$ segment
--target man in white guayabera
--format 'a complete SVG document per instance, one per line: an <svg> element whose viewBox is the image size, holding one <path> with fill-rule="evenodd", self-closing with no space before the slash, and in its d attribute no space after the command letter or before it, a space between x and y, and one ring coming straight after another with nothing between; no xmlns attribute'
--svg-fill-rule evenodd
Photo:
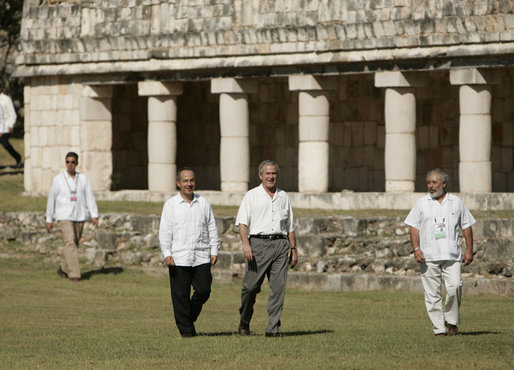
<svg viewBox="0 0 514 370"><path fill-rule="evenodd" d="M410 226L410 237L416 261L421 264L421 277L425 295L425 302L428 314L433 326L433 331L436 336L445 336L447 327L449 335L457 335L459 331L457 326L460 321L459 309L461 302L462 287L461 272L461 260L466 266L473 261L473 239L472 226L476 221L459 197L446 192L449 179L447 174L439 169L428 171L426 178L429 194L418 200L405 220L406 224ZM466 245L464 256L459 243L458 227L462 229ZM446 299L443 309L442 298L442 278L446 291Z"/></svg>
<svg viewBox="0 0 514 370"><path fill-rule="evenodd" d="M98 211L95 198L88 178L83 174L75 170L78 164L78 155L74 152L70 152L65 156L66 170L54 177L48 197L46 215L46 228L48 232L52 232L54 212L59 226L62 230L65 245L63 262L57 272L62 278L67 278L74 282L78 282L81 277L78 255L78 245L83 231L84 223L90 215L94 226L98 226Z"/></svg>

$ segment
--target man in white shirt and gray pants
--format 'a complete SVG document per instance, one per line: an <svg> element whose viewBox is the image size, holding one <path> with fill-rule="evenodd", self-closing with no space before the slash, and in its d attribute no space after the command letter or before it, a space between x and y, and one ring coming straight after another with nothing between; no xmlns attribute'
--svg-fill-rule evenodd
<svg viewBox="0 0 514 370"><path fill-rule="evenodd" d="M410 237L416 261L421 264L421 276L425 294L425 302L428 314L433 326L434 336L445 336L447 327L449 335L455 335L459 333L457 325L460 321L459 309L461 302L462 287L461 272L461 260L466 266L473 261L473 239L472 226L476 221L463 203L456 195L446 193L446 189L449 179L448 175L439 168L428 172L426 179L429 194L418 200L404 222L410 226ZM466 245L464 256L459 243L458 227L462 229ZM442 297L442 276L446 291L446 298L443 312Z"/></svg>
<svg viewBox="0 0 514 370"><path fill-rule="evenodd" d="M239 334L245 336L250 334L250 323L257 294L260 289L266 275L270 285L270 291L268 299L268 310L269 320L265 333L266 337L281 337L279 330L281 326L280 319L284 302L288 265L295 266L298 260L295 237L293 211L288 195L282 190L276 187L279 170L277 163L266 159L259 166L259 177L262 183L246 193L240 206L236 220L243 246L243 256L247 262L245 274L242 286L241 299Z"/></svg>
<svg viewBox="0 0 514 370"><path fill-rule="evenodd" d="M65 245L63 262L57 272L62 278L67 278L74 282L79 282L81 275L78 256L78 246L83 230L84 222L90 214L94 226L98 226L98 211L95 198L89 181L87 177L75 170L78 164L78 155L74 152L70 152L65 156L66 170L54 177L47 201L46 220L46 230L51 233L53 226L53 217L55 211L55 217L62 230Z"/></svg>
<svg viewBox="0 0 514 370"><path fill-rule="evenodd" d="M177 172L177 185L179 189L179 193L165 202L161 216L159 234L160 246L165 262L168 267L172 302L176 324L182 337L187 338L197 336L194 324L210 295L212 281L211 268L217 261L218 252L220 245L215 219L209 202L204 198L194 193L196 183L194 171L189 168L183 168ZM195 289L191 297L191 285Z"/></svg>

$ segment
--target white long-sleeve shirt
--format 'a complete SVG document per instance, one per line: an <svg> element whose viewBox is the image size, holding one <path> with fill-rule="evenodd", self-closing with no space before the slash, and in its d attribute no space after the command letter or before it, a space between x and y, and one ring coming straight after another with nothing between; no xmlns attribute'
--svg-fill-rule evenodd
<svg viewBox="0 0 514 370"><path fill-rule="evenodd" d="M4 93L0 93L0 133L9 133L11 128L13 127L16 121L16 114L11 98Z"/></svg>
<svg viewBox="0 0 514 370"><path fill-rule="evenodd" d="M293 212L289 197L285 191L277 188L272 199L261 184L246 193L239 208L236 220L236 226L243 224L247 226L249 235L253 235L262 234L266 235L273 234L280 234L285 236L294 231L294 221Z"/></svg>
<svg viewBox="0 0 514 370"><path fill-rule="evenodd" d="M212 209L209 203L205 198L195 194L192 202L188 204L179 193L168 200L164 204L160 222L159 237L161 250L164 258L172 256L176 266L196 266L210 262L210 255L217 256L220 245L215 219Z"/></svg>
<svg viewBox="0 0 514 370"><path fill-rule="evenodd" d="M63 172L54 177L47 201L46 219L46 223L51 223L55 211L55 217L57 221L63 220L78 221L85 221L88 217L88 212L92 218L98 218L98 211L95 198L89 181L86 176L76 171L74 180L65 170ZM76 201L72 201L72 197L76 197Z"/></svg>

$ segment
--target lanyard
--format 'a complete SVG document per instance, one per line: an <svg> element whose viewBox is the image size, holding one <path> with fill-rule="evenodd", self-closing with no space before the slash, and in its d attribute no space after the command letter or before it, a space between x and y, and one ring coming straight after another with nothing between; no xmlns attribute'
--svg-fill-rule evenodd
<svg viewBox="0 0 514 370"><path fill-rule="evenodd" d="M71 194L73 194L77 192L78 184L78 173L75 174L75 190L72 190L66 178L66 176L63 172L64 179L67 186L70 191Z"/></svg>
<svg viewBox="0 0 514 370"><path fill-rule="evenodd" d="M447 217L448 219L448 206L449 202L448 199L444 199L442 204L440 207L438 200L433 200L432 203L432 216L433 214L435 224L442 223L446 222L445 221ZM442 221L437 222L440 217L442 218ZM442 208L442 212L440 211Z"/></svg>

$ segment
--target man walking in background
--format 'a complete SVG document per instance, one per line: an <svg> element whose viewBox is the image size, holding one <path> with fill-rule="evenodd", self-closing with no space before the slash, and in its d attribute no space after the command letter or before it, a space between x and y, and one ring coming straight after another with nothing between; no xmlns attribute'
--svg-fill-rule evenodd
<svg viewBox="0 0 514 370"><path fill-rule="evenodd" d="M0 143L9 153L16 161L16 168L20 168L23 166L22 162L22 158L20 154L16 151L9 141L10 134L12 133L14 125L16 121L17 116L11 98L4 93L2 83L0 80Z"/></svg>
<svg viewBox="0 0 514 370"><path fill-rule="evenodd" d="M259 177L261 181L261 185L247 192L240 206L236 220L243 246L243 256L247 262L241 295L239 334L245 336L250 334L250 323L257 294L260 289L266 275L270 285L270 291L268 299L268 310L269 320L265 333L266 337L281 337L279 330L281 326L280 319L283 307L287 277L288 265L295 266L298 260L293 221L293 211L288 195L282 190L276 187L279 170L277 163L266 159L259 166Z"/></svg>
<svg viewBox="0 0 514 370"><path fill-rule="evenodd" d="M212 280L211 268L217 261L218 252L220 245L215 219L209 202L204 198L194 193L196 184L194 171L189 168L183 168L177 172L177 185L179 189L179 193L165 202L161 216L159 234L160 246L165 262L168 267L172 302L176 324L182 337L187 338L193 337L197 334L194 324L210 295ZM191 285L195 289L191 297Z"/></svg>
<svg viewBox="0 0 514 370"><path fill-rule="evenodd" d="M74 282L79 282L81 275L78 256L78 245L82 234L84 223L87 218L89 213L92 219L92 224L96 227L98 224L98 211L95 198L92 192L90 183L87 177L75 170L78 164L78 155L74 152L70 152L65 156L66 170L56 176L53 180L47 203L46 218L46 230L51 233L53 226L53 213L62 231L65 245L63 262L57 272L62 278L67 278Z"/></svg>
<svg viewBox="0 0 514 370"><path fill-rule="evenodd" d="M455 335L459 333L457 325L460 321L459 309L461 302L462 287L461 272L461 260L466 266L473 261L473 239L472 226L476 221L463 203L456 195L446 193L446 189L449 179L448 175L439 168L428 172L426 179L429 194L418 200L404 222L410 226L410 237L416 261L421 264L421 277L425 295L425 302L428 314L433 326L433 331L436 336L445 336L447 327L449 335ZM458 240L458 227L462 228L466 244L466 249L463 256ZM443 277L446 291L446 299L443 311L442 298L442 281Z"/></svg>

